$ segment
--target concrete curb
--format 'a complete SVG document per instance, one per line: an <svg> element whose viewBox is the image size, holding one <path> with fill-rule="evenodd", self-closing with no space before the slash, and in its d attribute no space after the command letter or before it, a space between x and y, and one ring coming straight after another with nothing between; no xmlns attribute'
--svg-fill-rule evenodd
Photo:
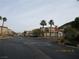
<svg viewBox="0 0 79 59"><path fill-rule="evenodd" d="M66 47L75 48L79 49L79 47L72 46L66 45L65 44Z"/></svg>

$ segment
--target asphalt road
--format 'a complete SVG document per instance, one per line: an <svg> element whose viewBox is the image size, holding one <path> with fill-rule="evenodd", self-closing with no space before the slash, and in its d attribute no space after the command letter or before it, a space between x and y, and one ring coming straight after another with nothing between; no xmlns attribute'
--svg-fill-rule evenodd
<svg viewBox="0 0 79 59"><path fill-rule="evenodd" d="M17 37L13 37L15 38L4 39L0 40L0 59L79 59L79 48L70 47L66 46L59 45L54 43L51 43L49 40L49 42L45 40L38 38L31 38Z"/></svg>

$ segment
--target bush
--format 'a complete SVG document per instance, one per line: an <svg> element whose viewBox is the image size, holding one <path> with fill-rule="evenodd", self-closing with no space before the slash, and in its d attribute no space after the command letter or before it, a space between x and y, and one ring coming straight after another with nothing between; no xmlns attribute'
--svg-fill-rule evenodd
<svg viewBox="0 0 79 59"><path fill-rule="evenodd" d="M66 28L64 32L65 36L63 37L71 43L67 43L65 44L72 45L76 45L77 44L76 41L77 33L75 29L70 27L68 28Z"/></svg>

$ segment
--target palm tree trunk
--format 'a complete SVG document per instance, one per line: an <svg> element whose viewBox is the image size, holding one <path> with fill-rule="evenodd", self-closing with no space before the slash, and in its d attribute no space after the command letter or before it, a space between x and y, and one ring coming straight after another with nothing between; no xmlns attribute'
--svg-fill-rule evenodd
<svg viewBox="0 0 79 59"><path fill-rule="evenodd" d="M43 27L43 38L44 36L44 25Z"/></svg>
<svg viewBox="0 0 79 59"><path fill-rule="evenodd" d="M1 34L3 37L3 32L4 20L1 27Z"/></svg>
<svg viewBox="0 0 79 59"><path fill-rule="evenodd" d="M50 36L51 38L51 33L52 25L50 25Z"/></svg>

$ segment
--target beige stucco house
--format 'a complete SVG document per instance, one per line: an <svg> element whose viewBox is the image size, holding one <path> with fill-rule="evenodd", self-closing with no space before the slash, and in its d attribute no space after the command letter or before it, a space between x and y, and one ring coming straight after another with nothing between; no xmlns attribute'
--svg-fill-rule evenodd
<svg viewBox="0 0 79 59"><path fill-rule="evenodd" d="M0 26L0 36L5 36L14 35L15 32L8 28L9 27L4 27ZM2 27L2 32L1 30Z"/></svg>
<svg viewBox="0 0 79 59"><path fill-rule="evenodd" d="M44 36L46 37L50 37L50 30L51 32L51 37L58 37L59 38L63 36L63 29L61 29L53 27L49 28L51 27L45 27L43 31L44 31Z"/></svg>

